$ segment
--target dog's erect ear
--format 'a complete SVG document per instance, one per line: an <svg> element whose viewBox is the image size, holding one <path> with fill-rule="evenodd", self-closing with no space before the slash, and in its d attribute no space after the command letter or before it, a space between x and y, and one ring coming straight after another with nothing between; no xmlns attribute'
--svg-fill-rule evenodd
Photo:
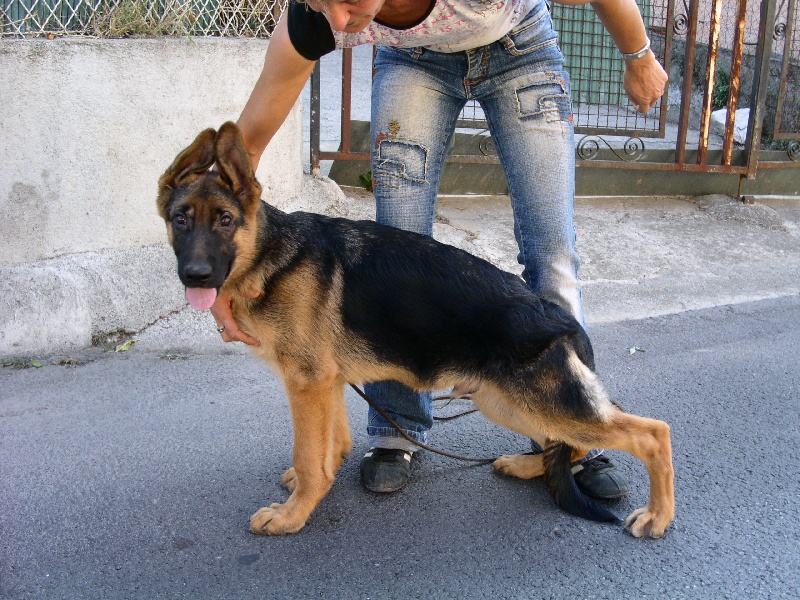
<svg viewBox="0 0 800 600"><path fill-rule="evenodd" d="M215 140L215 154L217 166L221 174L244 207L260 200L261 187L256 180L249 153L245 147L238 127L232 122L227 122L220 127Z"/></svg>
<svg viewBox="0 0 800 600"><path fill-rule="evenodd" d="M208 169L214 163L214 141L216 134L214 129L209 128L200 133L190 146L183 150L159 180L158 207L160 215L164 218L166 206L171 191L179 186L185 178L192 174L202 172Z"/></svg>

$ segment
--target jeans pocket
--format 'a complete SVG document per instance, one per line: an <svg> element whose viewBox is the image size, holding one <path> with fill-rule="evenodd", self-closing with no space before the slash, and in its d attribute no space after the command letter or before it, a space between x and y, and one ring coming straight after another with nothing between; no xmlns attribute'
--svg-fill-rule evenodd
<svg viewBox="0 0 800 600"><path fill-rule="evenodd" d="M558 36L553 28L549 11L541 10L532 15L526 16L520 24L500 40L510 54L516 56L524 56L546 48L557 46Z"/></svg>
<svg viewBox="0 0 800 600"><path fill-rule="evenodd" d="M568 74L564 72L551 72L545 74L541 81L532 82L515 90L517 108L519 118L524 119L540 118L548 122L572 120L572 105L569 90L569 81Z"/></svg>
<svg viewBox="0 0 800 600"><path fill-rule="evenodd" d="M403 53L412 58L417 59L421 58L425 51L425 49L421 47L393 47L393 49L399 52Z"/></svg>
<svg viewBox="0 0 800 600"><path fill-rule="evenodd" d="M388 188L398 188L402 179L416 183L426 183L427 169L427 150L419 144L395 140L385 139L380 141L376 150L376 155L373 165L373 180L376 185Z"/></svg>
<svg viewBox="0 0 800 600"><path fill-rule="evenodd" d="M387 52L388 54L387 58L391 57L391 53L398 53L404 56L415 60L421 58L426 49L419 47L408 47L386 46L378 47L378 56L382 52ZM376 60L379 58L376 55Z"/></svg>

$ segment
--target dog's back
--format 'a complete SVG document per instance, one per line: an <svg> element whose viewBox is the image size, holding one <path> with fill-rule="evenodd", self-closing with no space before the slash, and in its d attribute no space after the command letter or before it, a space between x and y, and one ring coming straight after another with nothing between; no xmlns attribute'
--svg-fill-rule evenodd
<svg viewBox="0 0 800 600"><path fill-rule="evenodd" d="M309 213L284 213L264 203L265 227L257 253L261 260L252 267L263 271L264 293L247 308L253 313L274 314L275 295L281 288L281 279L291 276L299 265L308 265L316 295L334 295L346 337L371 349L371 360L395 364L412 372L421 384L433 385L443 373L458 373L475 378L508 378L509 374L531 367L545 351L560 339L592 370L594 366L590 341L578 321L563 309L536 296L520 278L462 250L420 235L366 221L357 222ZM276 270L276 263L287 266Z"/></svg>

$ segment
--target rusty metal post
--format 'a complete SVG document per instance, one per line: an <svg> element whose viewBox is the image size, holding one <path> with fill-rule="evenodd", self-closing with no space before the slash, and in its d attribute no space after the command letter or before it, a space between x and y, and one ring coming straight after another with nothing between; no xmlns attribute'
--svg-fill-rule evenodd
<svg viewBox="0 0 800 600"><path fill-rule="evenodd" d="M722 165L730 165L734 138L735 123L741 74L741 65L743 53L747 10L747 0L739 0L739 8L737 16L737 23L736 32L733 44L729 87L728 108L726 118L725 133L723 141Z"/></svg>
<svg viewBox="0 0 800 600"><path fill-rule="evenodd" d="M697 157L697 164L706 164L707 160L708 147L713 97L713 91L716 79L716 66L719 47L719 39L721 19L722 0L713 0L711 15L705 79L705 85L699 135Z"/></svg>
<svg viewBox="0 0 800 600"><path fill-rule="evenodd" d="M667 1L667 11L665 19L666 26L664 29L664 43L665 45L664 52L663 66L668 73L670 69L672 51L672 45L674 32L674 28L669 25L673 21L675 10L675 1ZM659 133L658 137L662 138L665 137L667 119L668 107L669 85L667 85L661 100L661 104L659 118Z"/></svg>
<svg viewBox="0 0 800 600"><path fill-rule="evenodd" d="M787 17L786 28L784 34L785 37L783 63L780 80L780 86L778 94L778 103L775 121L775 132L774 139L780 135L788 81L789 69L791 62L792 39L795 16L795 11L797 8L796 0L789 0L787 11Z"/></svg>
<svg viewBox="0 0 800 600"><path fill-rule="evenodd" d="M690 0L687 18L689 24L686 39L684 62L684 75L679 122L678 134L676 144L676 163L682 167L686 160L686 146L690 115L694 65L696 52L696 41L699 7L700 0Z"/></svg>
<svg viewBox="0 0 800 600"><path fill-rule="evenodd" d="M352 49L348 48L342 51L342 96L340 125L341 129L341 151L347 154L351 151L351 114L352 92L352 68L353 58Z"/></svg>
<svg viewBox="0 0 800 600"><path fill-rule="evenodd" d="M746 175L747 179L754 179L756 175L763 123L766 107L766 100L772 52L773 31L775 20L777 0L762 0L761 7L761 16L756 53L756 66L754 74L754 85L751 103L751 112L746 143L747 158L746 162L747 170Z"/></svg>
<svg viewBox="0 0 800 600"><path fill-rule="evenodd" d="M316 176L320 176L320 154L321 132L320 95L321 80L320 63L318 60L310 79L310 170L312 175Z"/></svg>

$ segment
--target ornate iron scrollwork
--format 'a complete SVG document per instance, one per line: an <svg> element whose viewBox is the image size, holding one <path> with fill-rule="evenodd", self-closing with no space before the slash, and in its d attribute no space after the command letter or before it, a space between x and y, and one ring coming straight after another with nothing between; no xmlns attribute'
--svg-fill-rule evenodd
<svg viewBox="0 0 800 600"><path fill-rule="evenodd" d="M773 31L773 39L776 41L783 40L786 35L787 22L776 22ZM776 10L776 20L781 18L783 14L783 10L786 3L785 0L779 4Z"/></svg>
<svg viewBox="0 0 800 600"><path fill-rule="evenodd" d="M675 35L682 36L687 35L689 27L689 20L688 15L689 11L685 0L683 0L683 12L676 13L673 19L673 30Z"/></svg>
<svg viewBox="0 0 800 600"><path fill-rule="evenodd" d="M601 142L609 150L620 160L627 162L632 162L637 161L643 156L646 149L643 140L638 137L633 137L629 138L624 142L621 153L600 136L584 136L577 145L576 150L577 156L583 160L593 160L597 158L601 148Z"/></svg>
<svg viewBox="0 0 800 600"><path fill-rule="evenodd" d="M489 136L483 136L479 143L479 149L481 153L485 156L495 155L496 153L495 147L492 138Z"/></svg>
<svg viewBox="0 0 800 600"><path fill-rule="evenodd" d="M791 161L800 161L800 140L791 141L787 150L787 153Z"/></svg>
<svg viewBox="0 0 800 600"><path fill-rule="evenodd" d="M599 145L597 141L586 136L577 144L576 151L579 158L583 160L594 160L599 152Z"/></svg>

